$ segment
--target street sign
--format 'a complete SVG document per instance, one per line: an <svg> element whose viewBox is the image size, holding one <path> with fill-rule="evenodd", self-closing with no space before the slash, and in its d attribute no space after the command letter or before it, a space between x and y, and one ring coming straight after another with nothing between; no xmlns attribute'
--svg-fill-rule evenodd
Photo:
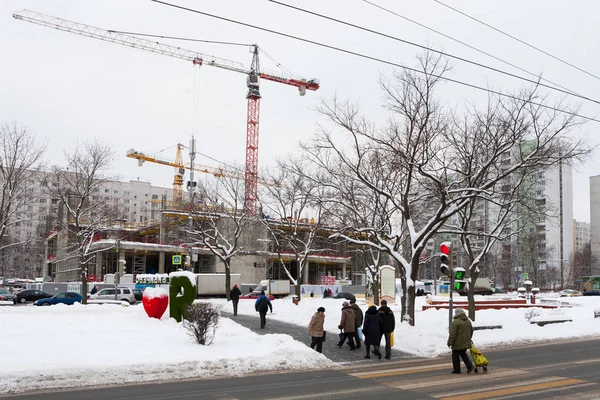
<svg viewBox="0 0 600 400"><path fill-rule="evenodd" d="M172 258L172 264L175 265L181 265L182 263L182 259L181 255L173 255Z"/></svg>

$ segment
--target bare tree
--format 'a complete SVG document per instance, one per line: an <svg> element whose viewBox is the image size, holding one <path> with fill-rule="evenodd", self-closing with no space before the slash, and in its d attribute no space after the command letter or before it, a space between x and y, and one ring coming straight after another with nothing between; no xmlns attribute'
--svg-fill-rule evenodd
<svg viewBox="0 0 600 400"><path fill-rule="evenodd" d="M27 205L32 203L35 199L31 194L34 189L32 185L39 172L41 160L45 150L45 143L39 144L34 135L28 132L27 128L16 123L8 124L0 124L0 180L2 187L0 202L0 253L10 252L11 247L23 245L23 241L16 237L8 237L8 231L17 224L32 220L28 216L17 216L18 212L24 210ZM19 273L18 268L10 263L11 256L5 253L2 259L6 261L0 262L0 275L3 275L10 270L14 273Z"/></svg>
<svg viewBox="0 0 600 400"><path fill-rule="evenodd" d="M253 220L248 213L244 203L244 181L228 177L223 177L216 180L206 180L199 187L199 196L204 202L203 208L196 207L190 211L190 225L183 229L189 236L191 246L196 245L204 246L208 249L223 262L225 269L225 287L227 299L229 299L229 293L231 289L231 263L233 258L244 253L248 249L244 242L252 236L252 232L245 232ZM248 234L248 238L244 238L244 234Z"/></svg>
<svg viewBox="0 0 600 400"><path fill-rule="evenodd" d="M270 179L276 184L263 187L261 199L262 215L260 221L266 229L273 244L273 250L277 252L279 265L284 271L295 287L295 294L301 300L301 288L304 272L308 265L308 260L311 254L328 252L331 248L331 242L326 246L322 246L324 238L319 236L319 232L323 227L323 189L304 173L304 165L300 160L287 165L281 161L275 170L271 172ZM291 270L284 261L284 256L293 257L296 269L296 277Z"/></svg>
<svg viewBox="0 0 600 400"><path fill-rule="evenodd" d="M106 202L99 195L100 187L110 180L105 174L113 159L113 151L110 147L95 140L76 144L74 149L65 151L66 168L61 166L54 166L51 173L44 182L45 189L54 198L58 199L62 213L58 220L58 231L65 246L57 257L55 262L73 266L78 273L82 286L83 304L87 303L88 264L94 260L97 252L104 250L93 251L90 247L98 234L109 226L120 214L117 206L112 202Z"/></svg>
<svg viewBox="0 0 600 400"><path fill-rule="evenodd" d="M419 58L422 74L406 71L396 74L394 84L382 83L390 115L389 124L379 129L359 114L358 107L335 100L330 104L323 104L321 111L333 125L332 130L322 129L314 141L306 146L308 159L319 169L317 176L335 181L343 166L343 179L351 177L375 197L380 196L389 202L389 235L373 235L371 241L362 241L347 232L339 231L339 236L350 242L374 246L394 258L401 267L402 278L406 280L405 296L403 300L404 319L414 324L415 281L418 275L422 253L428 241L474 198L479 197L518 171L541 165L551 165L562 159L575 157L580 151L582 141L567 140L567 135L579 122L573 115L543 108L544 99L538 96L535 88L518 94L510 101L490 99L490 105L482 112L468 116L464 125L468 132L455 123L456 118L434 99L434 88L448 69L443 59L426 55ZM518 155L504 164L502 157L507 152L516 150ZM388 178L382 182L382 175Z"/></svg>

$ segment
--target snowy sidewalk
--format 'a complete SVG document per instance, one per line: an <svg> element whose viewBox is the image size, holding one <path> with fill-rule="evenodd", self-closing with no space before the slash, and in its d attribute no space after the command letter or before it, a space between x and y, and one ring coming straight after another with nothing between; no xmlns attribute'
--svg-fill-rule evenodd
<svg viewBox="0 0 600 400"><path fill-rule="evenodd" d="M268 312L265 330L260 328L260 318L257 312L255 316L239 314L235 317L231 311L221 310L222 315L258 334L284 334L292 336L296 340L310 346L311 339L307 332L307 328L299 325L278 321L270 317ZM338 332L333 332L327 331L327 339L323 344L323 355L332 361L338 363L379 362L387 362L401 359L416 358L414 355L395 350L393 347L391 360L382 359L378 360L376 356L371 355L371 359L364 359L365 353L365 348L363 344L359 350L351 351L346 343L342 348L337 347L338 339ZM383 354L384 352L384 345L381 348ZM386 341L382 338L382 344Z"/></svg>

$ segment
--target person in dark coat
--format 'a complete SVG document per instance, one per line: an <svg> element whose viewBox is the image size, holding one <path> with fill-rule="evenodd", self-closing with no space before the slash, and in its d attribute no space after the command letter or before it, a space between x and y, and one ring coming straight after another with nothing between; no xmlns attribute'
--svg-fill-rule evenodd
<svg viewBox="0 0 600 400"><path fill-rule="evenodd" d="M232 302L233 306L234 316L237 316L237 314L239 299L242 294L241 290L239 289L237 284L235 284L230 292L230 298Z"/></svg>
<svg viewBox="0 0 600 400"><path fill-rule="evenodd" d="M357 305L355 300L350 300L350 306L353 310L354 311L356 316L355 325L355 334L354 338L356 343L356 347L357 349L361 347L361 341L359 337L358 328L362 326L363 322L363 313L359 306Z"/></svg>
<svg viewBox="0 0 600 400"><path fill-rule="evenodd" d="M313 316L308 326L308 332L312 339L310 347L314 349L316 345L316 352L322 353L322 344L324 340L324 331L325 307L319 307L316 312Z"/></svg>
<svg viewBox="0 0 600 400"><path fill-rule="evenodd" d="M273 310L271 302L265 294L264 289L260 295L257 299L255 303L255 310L260 313L260 318L261 324L260 328L264 330L266 323L266 315L269 308L272 314Z"/></svg>
<svg viewBox="0 0 600 400"><path fill-rule="evenodd" d="M385 350L385 358L390 360L391 356L391 335L395 328L395 318L392 310L387 306L387 300L381 300L381 306L378 311L382 318L382 325L381 334L385 337L386 341Z"/></svg>
<svg viewBox="0 0 600 400"><path fill-rule="evenodd" d="M343 343L347 338L348 342L349 340L350 350L355 350L356 348L354 341L355 331L355 326L356 314L347 301L344 301L343 305L340 323L338 328L344 332L344 337L342 341L337 346L342 347Z"/></svg>
<svg viewBox="0 0 600 400"><path fill-rule="evenodd" d="M90 293L93 294L97 293L98 289L96 285L94 285L93 288L92 288Z"/></svg>
<svg viewBox="0 0 600 400"><path fill-rule="evenodd" d="M460 374L460 359L461 357L467 369L467 373L470 373L475 369L466 351L471 348L471 341L473 333L473 330L471 322L466 315L464 309L458 307L454 312L454 317L450 329L447 344L452 350L452 357L453 369L452 373L456 374Z"/></svg>
<svg viewBox="0 0 600 400"><path fill-rule="evenodd" d="M370 346L373 346L373 352L380 360L382 357L380 350L381 330L382 318L378 311L376 306L373 305L369 307L364 316L363 333L365 337L364 341L366 348L366 354L364 358L370 359Z"/></svg>

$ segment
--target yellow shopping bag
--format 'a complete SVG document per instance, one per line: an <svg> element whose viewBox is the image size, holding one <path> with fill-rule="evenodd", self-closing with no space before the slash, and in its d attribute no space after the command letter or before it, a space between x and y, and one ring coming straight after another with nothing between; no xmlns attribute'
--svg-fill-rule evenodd
<svg viewBox="0 0 600 400"><path fill-rule="evenodd" d="M394 345L394 332L391 332L390 337L390 347L393 347Z"/></svg>

